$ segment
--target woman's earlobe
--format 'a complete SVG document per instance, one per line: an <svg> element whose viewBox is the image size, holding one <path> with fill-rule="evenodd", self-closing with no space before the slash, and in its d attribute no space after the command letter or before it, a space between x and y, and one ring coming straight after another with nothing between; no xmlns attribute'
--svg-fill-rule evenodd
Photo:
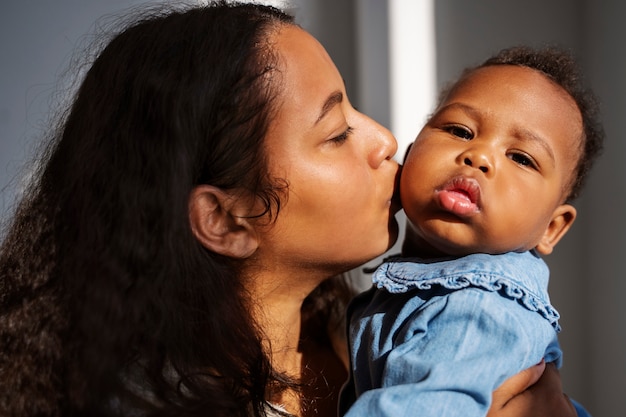
<svg viewBox="0 0 626 417"><path fill-rule="evenodd" d="M242 205L249 204L239 198L214 186L206 185L199 185L192 190L189 200L189 216L191 228L194 235L205 248L222 255L235 258L247 258L255 252L259 244L256 230L248 219L237 215L242 211Z"/></svg>

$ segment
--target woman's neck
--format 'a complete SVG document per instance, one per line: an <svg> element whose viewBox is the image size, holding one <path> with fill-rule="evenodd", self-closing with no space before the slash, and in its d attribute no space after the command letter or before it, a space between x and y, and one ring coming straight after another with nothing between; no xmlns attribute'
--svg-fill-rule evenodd
<svg viewBox="0 0 626 417"><path fill-rule="evenodd" d="M282 274L256 273L251 280L250 292L253 305L252 309L254 318L263 333L264 347L268 353L273 369L297 381L301 381L303 356L299 348L302 315L301 310L302 304L306 296L315 288L310 288L294 283L292 278L286 277ZM301 399L299 393L289 390L280 394L268 400L285 408L288 412L298 416L302 415Z"/></svg>
<svg viewBox="0 0 626 417"><path fill-rule="evenodd" d="M271 356L272 365L276 371L298 378L300 374L300 354L298 350L301 327L301 308L302 302L296 298L281 292L272 292L257 300L254 318L261 329L267 345L265 347Z"/></svg>
<svg viewBox="0 0 626 417"><path fill-rule="evenodd" d="M345 369L329 343L320 345L320 341L302 337L302 303L322 280L308 280L304 277L290 273L286 274L257 275L252 279L254 283L250 289L254 305L254 318L262 331L267 351L270 355L271 363L275 371L282 373L303 384L303 391L287 390L268 400L283 407L289 412L297 416L320 415L327 415L319 411L332 410L331 416L335 413L338 391L347 376ZM329 390L328 378L335 383Z"/></svg>

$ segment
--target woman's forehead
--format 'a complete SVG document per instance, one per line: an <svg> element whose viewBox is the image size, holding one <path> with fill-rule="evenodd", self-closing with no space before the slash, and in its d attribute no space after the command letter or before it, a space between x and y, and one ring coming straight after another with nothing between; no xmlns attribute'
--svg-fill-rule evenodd
<svg viewBox="0 0 626 417"><path fill-rule="evenodd" d="M280 113L287 111L297 118L310 118L317 117L329 96L338 91L345 94L345 90L343 80L334 63L322 45L310 34L296 26L285 26L276 32L273 44L278 60L277 64L280 75L279 101ZM317 113L313 116L311 112ZM312 119L311 123L316 120Z"/></svg>

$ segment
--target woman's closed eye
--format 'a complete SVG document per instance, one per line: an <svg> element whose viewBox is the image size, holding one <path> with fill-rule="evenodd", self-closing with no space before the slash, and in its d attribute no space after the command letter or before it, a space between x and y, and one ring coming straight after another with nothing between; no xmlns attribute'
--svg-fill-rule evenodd
<svg viewBox="0 0 626 417"><path fill-rule="evenodd" d="M348 139L350 135L353 131L353 127L348 127L344 132L337 136L330 139L328 140L331 142L337 145L341 145L342 144Z"/></svg>

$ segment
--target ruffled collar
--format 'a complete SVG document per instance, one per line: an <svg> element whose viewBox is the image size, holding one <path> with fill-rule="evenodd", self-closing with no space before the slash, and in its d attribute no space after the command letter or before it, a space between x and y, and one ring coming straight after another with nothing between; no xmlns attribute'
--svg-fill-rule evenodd
<svg viewBox="0 0 626 417"><path fill-rule="evenodd" d="M477 287L489 291L496 291L512 299L516 299L528 310L537 312L549 321L557 332L561 330L558 322L559 314L550 302L547 290L548 286L549 270L544 261L533 251L519 253L508 253L496 255L482 254L473 254L458 258L423 259L419 258L391 258L374 272L373 282L376 287L392 293L401 293L413 290L427 290L434 286L441 286L454 291L469 287Z"/></svg>

